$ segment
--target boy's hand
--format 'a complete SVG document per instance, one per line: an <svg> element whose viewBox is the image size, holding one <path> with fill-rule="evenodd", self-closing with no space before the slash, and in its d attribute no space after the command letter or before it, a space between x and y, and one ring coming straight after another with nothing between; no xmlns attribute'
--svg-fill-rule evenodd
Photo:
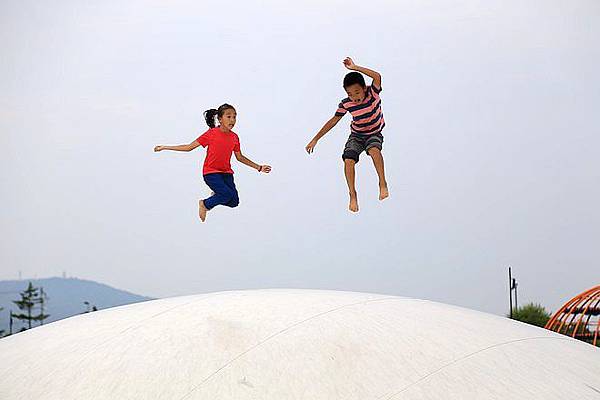
<svg viewBox="0 0 600 400"><path fill-rule="evenodd" d="M346 57L343 61L343 63L347 69L352 70L356 70L356 66L353 61L350 57Z"/></svg>
<svg viewBox="0 0 600 400"><path fill-rule="evenodd" d="M260 165L259 170L259 172L268 173L271 171L271 166L267 165Z"/></svg>
<svg viewBox="0 0 600 400"><path fill-rule="evenodd" d="M154 150L155 152L159 152L163 150L164 150L164 146L162 146L158 145L160 146L155 146Z"/></svg>
<svg viewBox="0 0 600 400"><path fill-rule="evenodd" d="M317 141L313 139L308 144L305 149L306 149L307 153L310 154L313 152L315 147L316 147Z"/></svg>

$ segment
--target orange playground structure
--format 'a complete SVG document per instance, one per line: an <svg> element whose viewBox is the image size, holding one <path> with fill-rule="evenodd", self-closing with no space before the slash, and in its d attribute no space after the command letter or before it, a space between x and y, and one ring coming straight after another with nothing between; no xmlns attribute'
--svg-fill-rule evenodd
<svg viewBox="0 0 600 400"><path fill-rule="evenodd" d="M599 285L580 294L569 301L556 312L546 324L545 328L589 343L596 346L600 346L600 285Z"/></svg>

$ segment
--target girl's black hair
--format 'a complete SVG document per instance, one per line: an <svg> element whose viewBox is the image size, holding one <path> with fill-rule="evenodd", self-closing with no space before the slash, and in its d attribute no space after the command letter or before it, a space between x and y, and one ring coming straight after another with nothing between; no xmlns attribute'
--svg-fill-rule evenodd
<svg viewBox="0 0 600 400"><path fill-rule="evenodd" d="M349 73L344 77L343 85L344 89L354 84L358 84L362 86L363 88L367 86L366 85L363 75L358 72L354 71Z"/></svg>
<svg viewBox="0 0 600 400"><path fill-rule="evenodd" d="M233 106L226 103L221 105L218 109L209 109L204 112L204 117L207 124L210 128L215 128L217 118L221 118L226 110L231 109L236 110Z"/></svg>

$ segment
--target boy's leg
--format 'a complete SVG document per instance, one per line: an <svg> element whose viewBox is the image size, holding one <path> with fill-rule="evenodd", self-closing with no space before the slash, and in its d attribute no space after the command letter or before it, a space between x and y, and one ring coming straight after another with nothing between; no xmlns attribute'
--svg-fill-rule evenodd
<svg viewBox="0 0 600 400"><path fill-rule="evenodd" d="M364 140L359 136L352 133L346 143L342 157L344 161L344 171L349 191L350 200L349 205L349 210L356 213L359 209L357 195L355 185L355 166L359 159L359 155L364 149Z"/></svg>
<svg viewBox="0 0 600 400"><path fill-rule="evenodd" d="M231 200L227 203L225 205L233 208L238 206L239 204L239 197L235 184L233 174L226 174L224 177L224 181L227 186L230 190L232 194Z"/></svg>
<svg viewBox="0 0 600 400"><path fill-rule="evenodd" d="M349 194L350 198L349 207L350 211L355 212L359 211L357 195L355 187L355 167L356 161L352 159L344 159L344 170L347 183L349 190Z"/></svg>
<svg viewBox="0 0 600 400"><path fill-rule="evenodd" d="M385 176L384 166L384 162L382 154L379 148L375 147L372 147L367 150L367 152L372 159L379 179L379 200L383 200L389 196L389 193Z"/></svg>

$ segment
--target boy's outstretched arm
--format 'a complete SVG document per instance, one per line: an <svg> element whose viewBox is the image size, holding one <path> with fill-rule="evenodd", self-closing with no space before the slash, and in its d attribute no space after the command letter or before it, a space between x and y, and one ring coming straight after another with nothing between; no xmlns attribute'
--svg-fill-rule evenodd
<svg viewBox="0 0 600 400"><path fill-rule="evenodd" d="M343 62L346 67L351 70L357 71L366 75L373 79L373 85L377 87L377 88L381 88L381 75L377 72L367 68L356 65L350 57L347 57Z"/></svg>
<svg viewBox="0 0 600 400"><path fill-rule="evenodd" d="M260 172L267 173L271 172L271 166L267 165L261 165L257 164L246 157L241 152L234 152L236 159L240 162L250 167L255 169Z"/></svg>
<svg viewBox="0 0 600 400"><path fill-rule="evenodd" d="M188 152L200 146L200 145L196 140L186 145L166 146L160 145L155 147L153 151L158 152L164 150L181 151Z"/></svg>
<svg viewBox="0 0 600 400"><path fill-rule="evenodd" d="M329 119L315 136L308 144L305 149L309 154L313 152L316 145L319 140L330 130L339 122L342 117L335 115L330 119Z"/></svg>

